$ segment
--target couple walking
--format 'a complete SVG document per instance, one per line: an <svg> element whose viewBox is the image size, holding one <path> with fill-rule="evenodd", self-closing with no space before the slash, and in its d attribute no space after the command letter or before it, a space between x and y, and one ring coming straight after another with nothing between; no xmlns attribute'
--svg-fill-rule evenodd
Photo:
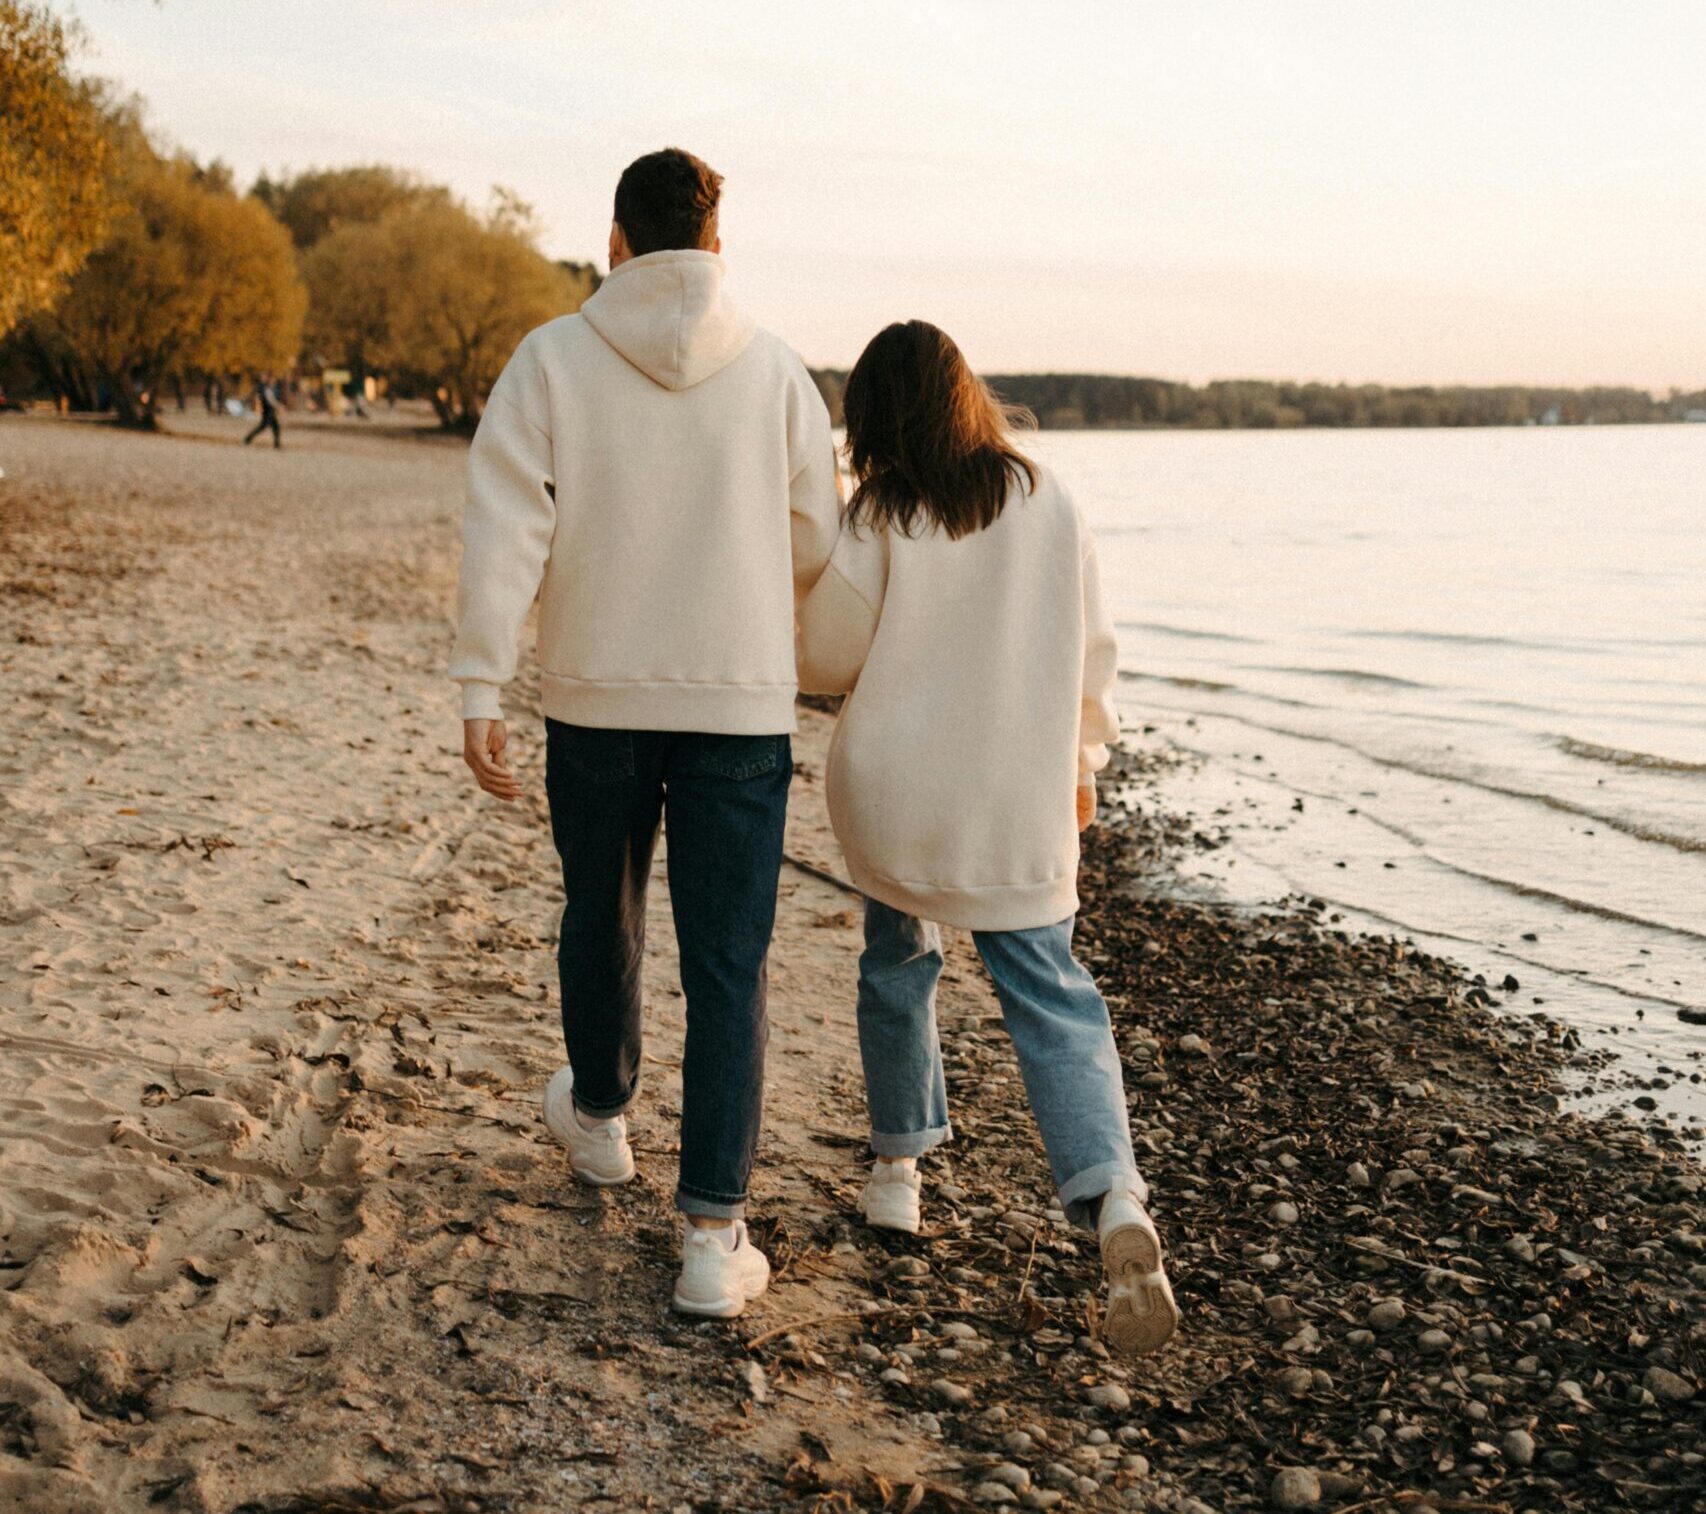
<svg viewBox="0 0 1706 1514"><path fill-rule="evenodd" d="M769 1267L742 1220L761 1119L766 1024L766 958L774 920L798 690L846 694L825 777L833 827L867 906L855 1005L876 1159L859 1205L871 1225L916 1232L920 1222L919 1156L951 1136L934 1007L943 924L969 928L995 987L1066 1214L1098 1235L1110 1286L1103 1332L1114 1347L1156 1350L1178 1321L1130 1138L1121 1068L1102 996L1071 952L1079 832L1095 815L1095 776L1119 727L1111 702L1116 652L1089 536L1067 492L1012 445L1004 414L943 332L917 321L885 328L861 355L844 392L852 496L843 510L828 413L799 358L725 299L717 222L721 178L696 157L672 148L636 160L617 186L608 278L580 310L525 337L493 390L471 450L454 677L462 684L465 759L486 792L516 798L499 690L514 675L522 621L537 596L550 815L566 893L558 956L567 1062L544 1091L544 1120L583 1182L620 1185L635 1173L624 1117L639 1085L646 889L661 825L687 1012L677 1206L685 1217L677 1310L730 1317L767 1287Z"/></svg>

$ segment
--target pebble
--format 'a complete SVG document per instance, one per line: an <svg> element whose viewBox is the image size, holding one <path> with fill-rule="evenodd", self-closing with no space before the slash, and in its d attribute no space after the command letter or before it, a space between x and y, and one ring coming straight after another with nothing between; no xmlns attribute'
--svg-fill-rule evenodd
<svg viewBox="0 0 1706 1514"><path fill-rule="evenodd" d="M1305 1510L1321 1502L1322 1492L1320 1481L1315 1472L1307 1468L1287 1467L1277 1472L1270 1485L1270 1498L1276 1508L1287 1511Z"/></svg>
<svg viewBox="0 0 1706 1514"><path fill-rule="evenodd" d="M937 1398L952 1407L964 1407L970 1403L973 1395L970 1389L949 1379L940 1379L931 1385L931 1392Z"/></svg>
<svg viewBox="0 0 1706 1514"><path fill-rule="evenodd" d="M1081 1497L1091 1497L1099 1493L1099 1485L1095 1479L1087 1476L1075 1477L1072 1490Z"/></svg>
<svg viewBox="0 0 1706 1514"><path fill-rule="evenodd" d="M769 1403L770 1393L766 1375L761 1365L754 1361L746 1361L737 1370L742 1384L751 1400L758 1404Z"/></svg>
<svg viewBox="0 0 1706 1514"><path fill-rule="evenodd" d="M1451 1337L1446 1331L1439 1329L1430 1329L1421 1333L1418 1338L1418 1345L1425 1352L1436 1353L1448 1350L1451 1344Z"/></svg>
<svg viewBox="0 0 1706 1514"><path fill-rule="evenodd" d="M1533 1245L1525 1236L1512 1236L1504 1245L1504 1251L1513 1258L1525 1263L1533 1263L1536 1254Z"/></svg>
<svg viewBox="0 0 1706 1514"><path fill-rule="evenodd" d="M1531 1434L1525 1430L1513 1429L1505 1434L1502 1440L1501 1448L1504 1459L1514 1466L1527 1467L1532 1464L1536 1452L1535 1442Z"/></svg>
<svg viewBox="0 0 1706 1514"><path fill-rule="evenodd" d="M1176 1044L1178 1052L1188 1056L1205 1056L1209 1054L1210 1048L1208 1044L1201 1036L1194 1034L1187 1034L1179 1038Z"/></svg>
<svg viewBox="0 0 1706 1514"><path fill-rule="evenodd" d="M965 1323L956 1321L944 1325L941 1333L947 1338L958 1341L968 1341L978 1339L978 1334L975 1328Z"/></svg>
<svg viewBox="0 0 1706 1514"><path fill-rule="evenodd" d="M1383 1331L1394 1329L1405 1319L1407 1312L1402 1301L1395 1299L1386 1299L1378 1302L1369 1309L1367 1316L1367 1323L1376 1330Z"/></svg>
<svg viewBox="0 0 1706 1514"><path fill-rule="evenodd" d="M894 1385L904 1386L910 1383L909 1375L903 1370L897 1367L890 1367L878 1375L880 1381Z"/></svg>
<svg viewBox="0 0 1706 1514"><path fill-rule="evenodd" d="M1364 1329L1353 1329L1346 1336L1347 1343L1357 1350L1364 1350L1373 1345L1376 1338L1374 1332Z"/></svg>
<svg viewBox="0 0 1706 1514"><path fill-rule="evenodd" d="M1040 1510L1051 1509L1063 1501L1064 1494L1055 1490L1033 1489L1021 1496L1021 1503L1029 1509Z"/></svg>
<svg viewBox="0 0 1706 1514"><path fill-rule="evenodd" d="M1090 1388L1085 1395L1090 1403L1099 1408L1122 1412L1130 1407L1130 1397L1127 1391L1116 1384L1100 1384Z"/></svg>
<svg viewBox="0 0 1706 1514"><path fill-rule="evenodd" d="M1368 1168L1362 1162L1351 1162L1346 1170L1346 1177L1351 1186L1359 1188L1366 1188L1371 1186L1371 1176Z"/></svg>
<svg viewBox="0 0 1706 1514"><path fill-rule="evenodd" d="M1273 1223L1289 1226L1298 1223L1300 1215L1296 1206L1290 1202L1282 1200L1273 1204L1267 1212L1268 1217Z"/></svg>
<svg viewBox="0 0 1706 1514"><path fill-rule="evenodd" d="M1695 1386L1685 1378L1661 1366L1653 1365L1648 1367L1642 1379L1642 1385L1658 1399L1674 1403L1686 1403L1695 1396Z"/></svg>
<svg viewBox="0 0 1706 1514"><path fill-rule="evenodd" d="M1004 1505L1016 1502L1016 1495L1012 1489L1000 1483L992 1481L978 1483L972 1490L972 1498L981 1503L995 1505Z"/></svg>
<svg viewBox="0 0 1706 1514"><path fill-rule="evenodd" d="M1009 1462L999 1464L988 1471L986 1475L987 1481L1003 1484L1017 1492L1027 1491L1031 1485L1031 1477L1029 1472L1022 1466Z"/></svg>
<svg viewBox="0 0 1706 1514"><path fill-rule="evenodd" d="M1035 1441L1027 1431L1018 1430L1007 1433L1003 1439L1003 1446L1011 1454L1017 1456L1030 1454L1035 1448Z"/></svg>
<svg viewBox="0 0 1706 1514"><path fill-rule="evenodd" d="M1276 1295L1263 1300L1263 1308L1270 1319L1279 1323L1288 1323L1296 1318L1296 1307L1292 1299L1284 1295Z"/></svg>
<svg viewBox="0 0 1706 1514"><path fill-rule="evenodd" d="M1306 1367L1291 1367L1279 1373L1275 1382L1287 1396L1294 1398L1302 1398L1310 1392L1313 1386L1314 1374Z"/></svg>
<svg viewBox="0 0 1706 1514"><path fill-rule="evenodd" d="M857 1354L860 1360L873 1364L880 1363L885 1360L885 1356L881 1349L868 1342L860 1342L857 1348Z"/></svg>
<svg viewBox="0 0 1706 1514"><path fill-rule="evenodd" d="M928 1263L917 1257L902 1256L891 1259L886 1270L889 1276L899 1278L920 1278L927 1277L930 1271Z"/></svg>

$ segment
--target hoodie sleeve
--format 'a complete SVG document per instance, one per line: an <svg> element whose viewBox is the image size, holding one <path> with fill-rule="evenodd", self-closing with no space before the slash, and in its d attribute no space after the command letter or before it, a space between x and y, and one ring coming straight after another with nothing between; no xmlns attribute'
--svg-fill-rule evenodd
<svg viewBox="0 0 1706 1514"><path fill-rule="evenodd" d="M546 430L543 378L525 342L508 364L493 389L469 452L458 599L458 629L449 674L463 686L463 719L501 719L500 690L515 674L521 625L540 588L556 522L552 442Z"/></svg>
<svg viewBox="0 0 1706 1514"><path fill-rule="evenodd" d="M806 370L797 360L797 381L790 391L788 434L792 555L796 606L802 602L821 576L835 547L840 527L840 488L829 416L822 398Z"/></svg>
<svg viewBox="0 0 1706 1514"><path fill-rule="evenodd" d="M1121 729L1114 700L1118 663L1118 647L1112 622L1104 602L1094 542L1086 531L1082 561L1082 587L1085 636L1078 765L1079 786L1094 788L1095 776L1109 761L1108 743L1117 740Z"/></svg>
<svg viewBox="0 0 1706 1514"><path fill-rule="evenodd" d="M798 606L796 629L796 658L801 692L817 694L847 694L855 687L875 636L883 597L885 566L880 541L844 532L823 573Z"/></svg>

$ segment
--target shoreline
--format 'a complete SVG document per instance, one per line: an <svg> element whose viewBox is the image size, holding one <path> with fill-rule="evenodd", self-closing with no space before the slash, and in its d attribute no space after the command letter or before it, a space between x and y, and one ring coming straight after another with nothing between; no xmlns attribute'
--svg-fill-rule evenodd
<svg viewBox="0 0 1706 1514"><path fill-rule="evenodd" d="M1089 833L1079 947L1107 992L1127 1073L1134 1133L1186 1322L1175 1344L1150 1362L1110 1361L1094 1335L1096 1249L1060 1217L997 1008L967 937L950 932L939 1009L956 1140L925 1159L927 1230L916 1238L869 1231L853 1210L867 1155L852 1002L861 932L822 805L828 718L804 709L774 950L766 1128L753 1190L753 1229L777 1266L773 1289L733 1326L688 1323L667 1312L678 1221L671 1210L682 1022L662 858L649 902L647 1071L633 1117L640 1179L616 1194L576 1186L538 1122L537 1093L562 1056L552 985L556 894L531 667L520 674L510 710L527 797L514 808L480 803L460 765L443 671L460 455L307 428L280 456L234 444L224 447L75 426L0 427L0 665L29 715L32 741L0 760L0 1163L0 1495L77 1514L175 1507L206 1514L331 1508L485 1510L847 1507L962 1511L975 1505L1199 1514L1271 1507L1275 1476L1366 1514L1421 1510L1679 1508L1706 1495L1706 1228L1699 1163L1626 1124L1558 1112L1564 1034L1468 1005L1470 980L1431 956L1336 932L1317 912L1231 910L1172 888L1199 825L1153 808L1154 753L1125 758L1134 800Z"/></svg>

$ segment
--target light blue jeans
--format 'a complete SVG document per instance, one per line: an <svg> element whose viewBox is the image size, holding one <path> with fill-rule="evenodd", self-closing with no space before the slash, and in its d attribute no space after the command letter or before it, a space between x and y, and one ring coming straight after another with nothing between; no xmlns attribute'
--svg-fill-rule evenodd
<svg viewBox="0 0 1706 1514"><path fill-rule="evenodd" d="M1089 973L1072 955L1073 916L1052 926L1006 932L973 932L974 943L992 979L1064 1210L1074 1223L1092 1230L1103 1194L1122 1187L1147 1200L1147 1188L1134 1163L1121 1068L1106 1005ZM868 898L856 1009L874 1149L880 1157L915 1157L952 1137L935 1009L936 984L944 962L938 927Z"/></svg>

